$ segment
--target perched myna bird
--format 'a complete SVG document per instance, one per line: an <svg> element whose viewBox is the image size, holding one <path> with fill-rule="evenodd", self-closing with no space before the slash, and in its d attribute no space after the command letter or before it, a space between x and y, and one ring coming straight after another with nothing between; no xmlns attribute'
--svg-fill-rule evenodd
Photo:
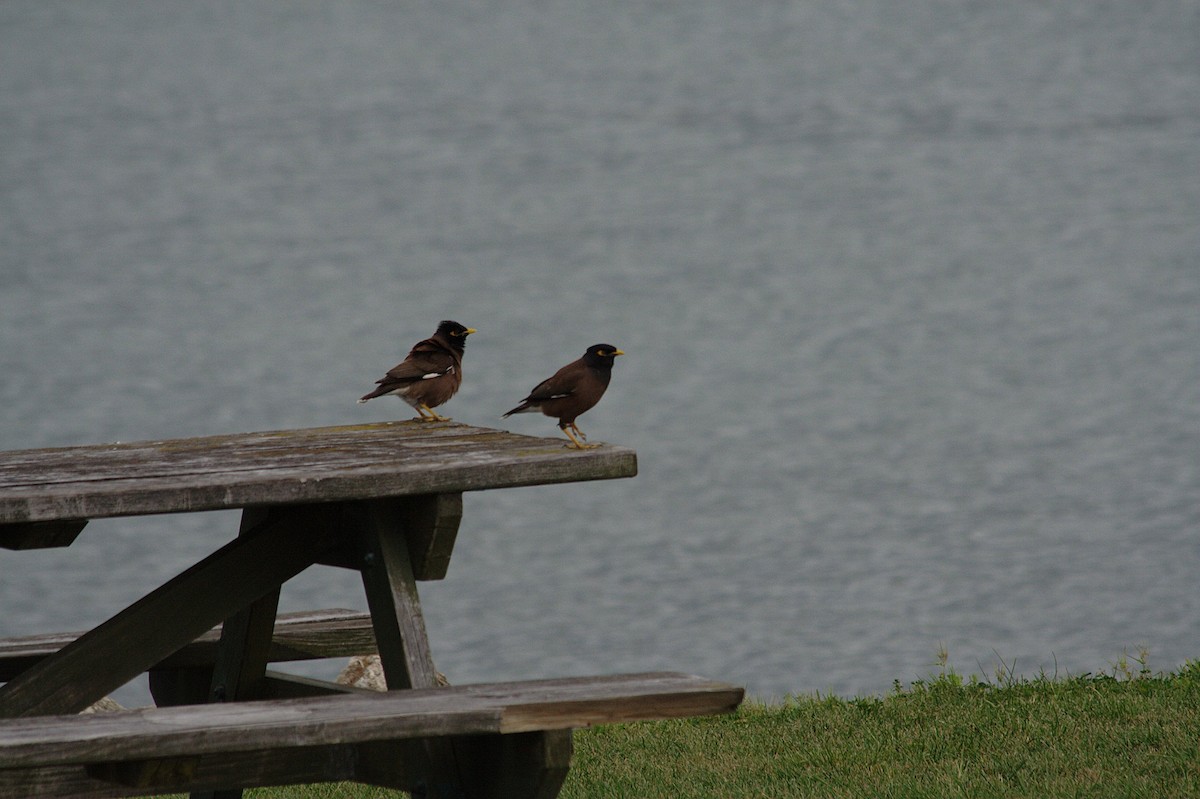
<svg viewBox="0 0 1200 799"><path fill-rule="evenodd" d="M435 412L433 408L444 404L458 391L462 380L462 361L466 337L477 331L450 320L441 322L433 336L416 344L401 363L389 370L385 376L377 381L378 387L358 400L361 404L373 398L390 394L397 396L416 410L421 421L450 421Z"/></svg>
<svg viewBox="0 0 1200 799"><path fill-rule="evenodd" d="M587 438L575 424L576 418L596 405L608 387L615 357L625 353L610 344L597 344L590 347L581 358L559 369L553 376L537 385L518 406L504 414L502 419L514 414L538 411L547 416L557 418L561 428L577 449L590 448L581 442Z"/></svg>

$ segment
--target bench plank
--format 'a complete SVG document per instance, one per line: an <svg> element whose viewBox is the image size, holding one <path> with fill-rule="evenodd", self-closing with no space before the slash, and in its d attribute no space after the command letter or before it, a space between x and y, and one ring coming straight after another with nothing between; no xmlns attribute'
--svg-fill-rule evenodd
<svg viewBox="0 0 1200 799"><path fill-rule="evenodd" d="M511 683L498 683L301 699L155 708L80 716L53 716L0 720L0 769L145 760L150 752L156 759L426 737L525 732L534 729L571 729L595 724L671 718L733 712L743 699L743 688L680 673L651 673L592 678L570 678Z"/></svg>
<svg viewBox="0 0 1200 799"><path fill-rule="evenodd" d="M631 449L609 446L586 450L565 449L561 439L533 437L453 423L390 422L373 424L213 436L186 439L0 452L0 524L242 508L254 505L351 500L442 493L631 476L636 475L636 453Z"/></svg>
<svg viewBox="0 0 1200 799"><path fill-rule="evenodd" d="M277 617L268 658L274 663L360 655L377 652L370 615L346 608L283 613ZM4 682L82 636L86 631L61 633L0 639L0 682ZM180 650L156 664L152 669L211 668L214 664L222 626L217 626Z"/></svg>

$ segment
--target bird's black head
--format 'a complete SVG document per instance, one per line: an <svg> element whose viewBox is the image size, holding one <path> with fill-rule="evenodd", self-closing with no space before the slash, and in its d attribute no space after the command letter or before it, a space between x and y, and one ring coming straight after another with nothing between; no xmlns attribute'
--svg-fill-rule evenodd
<svg viewBox="0 0 1200 799"><path fill-rule="evenodd" d="M612 368L615 357L624 354L621 350L614 346L609 344L597 344L588 348L583 357L584 362L590 367L608 370Z"/></svg>
<svg viewBox="0 0 1200 799"><path fill-rule="evenodd" d="M466 327L455 321L449 320L443 320L440 323L435 334L444 338L453 346L460 351L464 350L466 337L473 333L477 332L475 329Z"/></svg>

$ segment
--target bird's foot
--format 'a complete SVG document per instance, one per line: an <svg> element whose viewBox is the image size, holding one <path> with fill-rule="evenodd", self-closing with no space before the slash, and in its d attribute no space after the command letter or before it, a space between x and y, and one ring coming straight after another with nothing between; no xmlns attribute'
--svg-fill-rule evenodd
<svg viewBox="0 0 1200 799"><path fill-rule="evenodd" d="M566 425L561 428L571 441L565 446L577 449L587 449L596 448L599 444L586 444L575 436L580 431L572 425ZM578 434L582 437L582 432Z"/></svg>
<svg viewBox="0 0 1200 799"><path fill-rule="evenodd" d="M452 421L451 417L443 417L428 406L422 405L417 407L418 417L420 421L435 422L433 421L444 422Z"/></svg>

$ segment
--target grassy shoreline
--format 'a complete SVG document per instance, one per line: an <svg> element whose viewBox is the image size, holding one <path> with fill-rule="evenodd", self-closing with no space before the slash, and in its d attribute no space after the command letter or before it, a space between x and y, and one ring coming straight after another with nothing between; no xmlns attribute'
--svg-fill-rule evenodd
<svg viewBox="0 0 1200 799"><path fill-rule="evenodd" d="M654 797L1159 797L1200 795L1200 665L1191 664L1176 674L1119 679L1111 676L1022 680L996 684L965 680L950 672L885 696L853 699L798 697L780 706L748 705L734 717L593 730L578 739L576 764L563 796L572 799L627 796Z"/></svg>
<svg viewBox="0 0 1200 799"><path fill-rule="evenodd" d="M1179 797L1200 795L1200 663L1193 662L1170 674L1151 674L1137 657L1138 670L1122 660L1112 674L1025 678L1000 675L993 682L965 678L949 670L881 696L846 699L813 695L793 697L780 704L747 703L737 714L722 717L608 726L576 732L574 762L562 794L563 799L667 799L835 797ZM264 789L246 792L256 799L389 799L406 795L354 784Z"/></svg>

